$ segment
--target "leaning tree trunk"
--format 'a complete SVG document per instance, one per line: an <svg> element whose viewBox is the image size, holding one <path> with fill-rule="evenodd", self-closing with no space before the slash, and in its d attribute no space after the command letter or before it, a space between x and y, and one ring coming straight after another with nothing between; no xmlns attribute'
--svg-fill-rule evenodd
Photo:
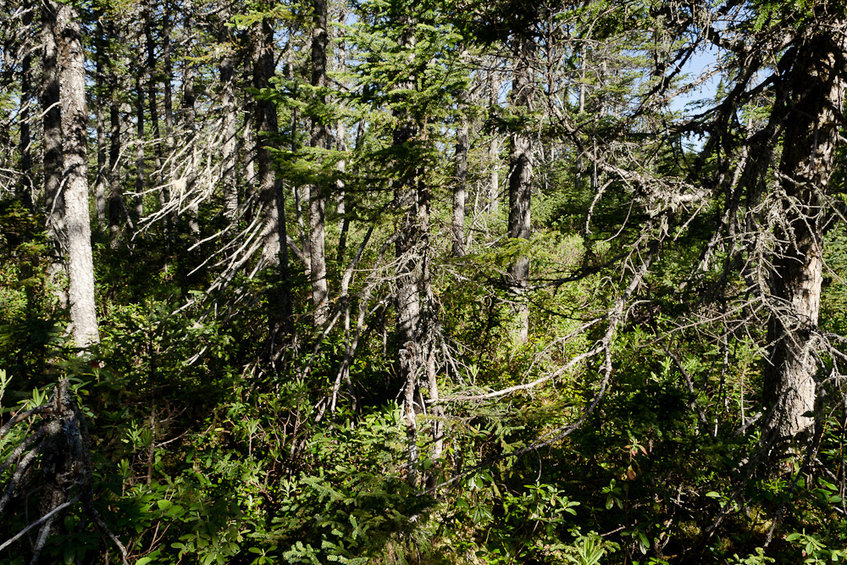
<svg viewBox="0 0 847 565"><path fill-rule="evenodd" d="M784 104L784 143L778 178L784 215L776 230L777 240L784 242L774 258L773 296L777 300L769 329L769 343L773 344L766 372L765 398L772 410L766 429L772 439L807 437L813 432L816 391L815 375L818 367L818 319L820 306L823 262L822 245L826 189L833 169L845 89L843 62L847 49L843 33L846 24L841 21L841 35L818 29L785 54L779 68L791 69L782 81L785 86L779 103Z"/></svg>
<svg viewBox="0 0 847 565"><path fill-rule="evenodd" d="M62 4L58 13L56 24L61 33L60 38L61 84L60 89L62 132L64 140L63 151L66 232L67 236L70 313L75 343L79 347L86 347L99 342L98 322L96 317L87 174L87 138L88 116L86 105L84 57L78 13L69 4Z"/></svg>

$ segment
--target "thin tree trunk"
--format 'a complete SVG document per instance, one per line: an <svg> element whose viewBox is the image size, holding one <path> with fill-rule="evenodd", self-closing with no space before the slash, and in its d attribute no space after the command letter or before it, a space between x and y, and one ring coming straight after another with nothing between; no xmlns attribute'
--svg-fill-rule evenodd
<svg viewBox="0 0 847 565"><path fill-rule="evenodd" d="M499 169L500 165L500 137L495 132L490 140L488 150L489 176L487 200L488 209L493 215L499 210L500 183ZM499 93L500 81L498 77L492 72L490 76L489 91L489 103L492 108L499 104Z"/></svg>
<svg viewBox="0 0 847 565"><path fill-rule="evenodd" d="M31 114L30 110L33 96L31 80L32 68L32 58L31 51L28 46L24 46L25 50L21 65L21 98L19 153L20 157L19 162L20 179L18 185L18 193L22 204L30 211L34 210L34 186L33 181L31 139L30 124ZM30 1L26 0L23 5L24 12L22 22L25 27L29 28L32 24L34 6Z"/></svg>
<svg viewBox="0 0 847 565"><path fill-rule="evenodd" d="M302 201L301 196L305 197L308 202L311 194L308 185L302 186L295 182L290 184L294 201L295 215L299 231L299 236L302 252L302 257L304 264L304 273L307 279L311 280L311 266L310 239L305 228ZM289 28L289 40L284 48L285 68L285 76L291 82L294 78L294 52L291 38L292 30ZM299 150L298 141L298 128L299 112L296 107L291 110L290 127L290 152L295 153ZM301 194L301 189L305 190L305 195Z"/></svg>
<svg viewBox="0 0 847 565"><path fill-rule="evenodd" d="M102 24L98 22L96 28L96 76L97 94L95 114L96 124L97 154L97 171L95 179L95 211L98 224L101 231L105 229L107 224L106 211L106 194L109 177L105 119L103 110L108 97L105 92L104 63L107 57L105 34Z"/></svg>
<svg viewBox="0 0 847 565"><path fill-rule="evenodd" d="M456 258L465 255L465 239L464 230L467 189L469 138L469 125L467 117L463 115L457 130L455 156L455 166L452 219L451 225L452 245L452 253ZM461 111L465 110L463 104Z"/></svg>
<svg viewBox="0 0 847 565"><path fill-rule="evenodd" d="M531 161L532 144L526 127L521 124L510 136L509 214L508 233L510 238L530 239L531 235L531 218L530 214L532 169ZM514 50L515 64L512 92L512 103L520 112L529 112L531 86L529 60L534 46L529 39L521 36L515 39L516 43ZM526 343L528 339L529 319L528 305L524 300L525 291L529 277L529 259L525 257L518 257L508 270L509 283L518 295L517 306L518 325L517 342Z"/></svg>
<svg viewBox="0 0 847 565"><path fill-rule="evenodd" d="M168 155L173 156L176 144L174 133L173 112L173 95L172 86L173 70L170 38L171 30L171 23L170 16L171 10L169 2L166 1L163 13L163 34L162 38L163 64L163 73L164 77L163 86L163 106L165 126L165 148ZM173 161L171 158L168 174L168 184L172 183L174 179L173 168Z"/></svg>
<svg viewBox="0 0 847 565"><path fill-rule="evenodd" d="M236 173L236 134L237 110L233 84L234 76L234 57L230 52L232 39L230 29L227 25L229 18L229 10L225 8L220 16L221 20L218 33L218 41L224 46L225 54L221 60L219 67L221 86L221 101L224 124L224 142L222 148L222 183L224 202L224 215L230 221L235 221L238 215L239 200Z"/></svg>
<svg viewBox="0 0 847 565"><path fill-rule="evenodd" d="M336 262L339 267L343 264L347 237L349 229L349 218L346 214L346 187L343 179L347 164L346 158L340 158L337 163L336 168L339 174L336 184L336 209L339 225L339 239ZM346 41L342 35L336 39L335 49L336 57L336 73L343 74L347 71L346 58ZM344 154L348 152L346 126L344 120L337 120L335 138L337 151ZM342 3L338 20L339 24L344 25L347 19L347 9L346 4Z"/></svg>
<svg viewBox="0 0 847 565"><path fill-rule="evenodd" d="M257 205L256 198L256 190L257 182L255 169L256 159L255 151L256 147L253 130L256 112L255 104L252 100L248 100L244 103L245 108L244 127L241 142L244 150L240 152L243 156L243 167L245 172L244 179L244 194L247 205L245 213L245 219L248 223L252 222Z"/></svg>
<svg viewBox="0 0 847 565"><path fill-rule="evenodd" d="M146 64L149 75L147 85L147 100L154 147L154 164L156 183L159 188L159 198L160 206L164 206L166 200L163 187L164 181L162 166L163 156L158 108L157 85L159 81L159 75L156 69L157 65L156 46L153 34L153 11L147 10L144 26L146 50Z"/></svg>
<svg viewBox="0 0 847 565"><path fill-rule="evenodd" d="M778 300L769 330L768 341L773 344L766 370L765 398L774 411L765 426L774 439L806 437L813 433L819 341L817 329L821 295L823 256L822 248L826 188L833 170L846 83L840 65L847 53L847 44L843 33L846 23L840 22L841 33L831 33L818 30L814 36L801 43L795 54L790 51L784 57L794 57L790 64L791 73L783 82L791 90L785 94L785 128L782 157L779 168L780 186L784 194L784 222L777 226L778 240L786 242L774 258L773 296Z"/></svg>
<svg viewBox="0 0 847 565"><path fill-rule="evenodd" d="M56 21L60 5L52 0L44 0L41 4L42 38L43 51L42 62L42 75L41 106L43 117L43 165L45 201L47 221L46 226L47 235L52 247L51 262L47 271L48 277L55 281L59 275L66 271L63 259L66 247L65 224L65 208L64 195L61 189L63 164L62 147L62 132L58 54L59 29ZM59 288L56 295L61 305L67 305L67 294Z"/></svg>
<svg viewBox="0 0 847 565"><path fill-rule="evenodd" d="M326 187L324 182L320 181L312 186L310 197L310 267L312 294L314 309L314 323L317 328L326 324L328 314L328 290L325 245L325 209ZM327 0L313 0L313 25L311 51L312 65L312 73L311 82L312 86L321 89L327 87L328 10ZM311 126L311 146L316 149L325 151L329 149L330 139L329 127L319 118L313 118ZM319 92L317 102L320 107L326 104L326 96ZM324 159L323 155L318 154L318 159Z"/></svg>
<svg viewBox="0 0 847 565"><path fill-rule="evenodd" d="M122 120L120 114L120 102L117 76L111 70L110 75L110 126L109 161L110 185L108 201L108 218L110 237L110 245L113 250L119 246L122 218L128 217L122 193L120 161Z"/></svg>
<svg viewBox="0 0 847 565"><path fill-rule="evenodd" d="M68 266L70 313L74 339L77 347L86 347L99 342L99 332L96 314L89 209L87 170L87 137L88 115L86 108L84 58L78 13L70 4L62 4L56 22L60 34L62 131L64 140L63 153L65 188L66 225L68 245Z"/></svg>
<svg viewBox="0 0 847 565"><path fill-rule="evenodd" d="M185 60L183 64L183 75L182 79L183 93L181 108L183 124L186 135L185 142L189 147L189 162L184 174L185 182L185 193L190 202L188 209L189 230L193 239L196 239L200 231L198 221L198 206L196 202L195 190L197 171L196 127L195 120L196 116L195 105L196 100L194 71L191 60ZM183 26L186 33L190 34L192 25L191 11L192 7L188 6L185 13Z"/></svg>
<svg viewBox="0 0 847 565"><path fill-rule="evenodd" d="M144 216L143 193L146 185L145 174L145 112L144 108L145 104L145 93L143 87L141 72L136 73L135 81L136 103L136 178L135 188L136 190L135 211L137 220Z"/></svg>

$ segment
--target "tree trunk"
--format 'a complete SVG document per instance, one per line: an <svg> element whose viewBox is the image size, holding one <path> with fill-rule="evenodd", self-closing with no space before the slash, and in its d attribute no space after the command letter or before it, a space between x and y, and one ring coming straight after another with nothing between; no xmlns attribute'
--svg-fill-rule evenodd
<svg viewBox="0 0 847 565"><path fill-rule="evenodd" d="M336 181L336 212L338 219L339 235L336 259L337 264L340 268L344 261L344 256L350 221L346 213L346 186L343 178L346 171L347 162L346 158L340 158L335 166L340 176ZM339 74L347 73L346 59L346 39L340 35L335 41L336 65L335 71ZM336 122L335 138L337 151L346 155L348 150L345 120L341 119ZM346 5L342 4L338 19L339 24L345 25L348 13Z"/></svg>
<svg viewBox="0 0 847 565"><path fill-rule="evenodd" d="M135 206L136 218L140 219L144 216L143 195L146 183L145 178L145 152L144 148L145 142L145 92L143 88L142 77L142 72L138 69L135 79L136 103L136 178L135 189L136 193Z"/></svg>
<svg viewBox="0 0 847 565"><path fill-rule="evenodd" d="M172 9L170 3L166 0L162 17L163 33L162 31L163 71L164 78L163 85L163 107L165 126L165 148L168 155L173 157L176 144L174 131L172 79L173 75L172 52L170 36L172 32L171 19L171 13ZM167 175L168 179L168 186L171 187L174 180L173 159L171 159ZM169 188L168 198L173 198ZM174 219L169 217L169 222Z"/></svg>
<svg viewBox="0 0 847 565"><path fill-rule="evenodd" d="M183 125L186 135L184 142L189 148L188 153L188 164L184 173L185 183L185 193L189 202L188 209L188 217L189 229L192 240L196 240L200 231L198 220L199 211L195 191L197 170L196 126L195 121L196 117L195 104L196 99L195 88L195 81L193 63L187 58L183 63L183 73L182 80L183 94L181 108ZM191 11L192 7L188 6L185 13L183 26L185 31L190 34L192 25Z"/></svg>
<svg viewBox="0 0 847 565"><path fill-rule="evenodd" d="M263 232L264 244L263 259L266 263L279 266L279 281L269 292L270 313L269 322L272 339L279 333L293 336L293 307L288 278L287 234L284 211L284 195L281 182L277 179L272 166L271 146L278 132L276 107L271 100L257 98L254 102L254 133L256 141L255 151L258 173L258 189L265 217ZM268 88L274 72L273 38L273 27L269 19L264 19L253 24L252 33L252 43L253 87L258 91Z"/></svg>
<svg viewBox="0 0 847 565"><path fill-rule="evenodd" d="M97 87L96 110L97 168L95 180L95 212L99 228L101 232L106 228L106 194L109 177L105 119L104 112L105 103L108 99L105 93L104 63L107 57L105 32L101 23L97 22L95 42L96 48L96 74L95 79Z"/></svg>
<svg viewBox="0 0 847 565"><path fill-rule="evenodd" d="M314 321L316 328L326 324L328 313L328 290L325 245L325 203L327 190L324 182L319 180L311 189L310 200L310 266L312 297L315 309ZM327 86L328 9L327 0L313 0L313 25L311 49L312 67L311 85L322 90ZM314 117L311 126L311 146L321 152L330 149L330 131L320 118ZM326 105L326 96L320 91L317 102L319 107ZM317 157L320 161L326 157L319 152Z"/></svg>
<svg viewBox="0 0 847 565"><path fill-rule="evenodd" d="M60 31L61 89L61 106L65 187L65 215L67 236L70 313L74 339L77 347L86 347L99 342L99 333L95 305L94 280L90 228L87 169L87 136L88 116L86 107L84 57L80 31L79 16L70 4L62 4L59 10L56 25Z"/></svg>
<svg viewBox="0 0 847 565"><path fill-rule="evenodd" d="M493 133L490 142L489 140L488 154L489 177L486 204L490 213L495 214L499 210L500 187L500 177L499 173L500 161L500 139L498 133ZM489 105L493 108L499 104L498 98L499 94L500 81L498 77L492 72L489 78Z"/></svg>
<svg viewBox="0 0 847 565"><path fill-rule="evenodd" d="M26 46L21 65L21 91L20 102L21 106L20 115L19 162L20 179L18 185L17 190L21 203L30 211L34 210L34 190L32 164L31 135L30 129L32 90L31 78L32 57L31 50ZM28 0L23 3L24 12L23 17L23 26L28 29L32 24L34 6Z"/></svg>
<svg viewBox="0 0 847 565"><path fill-rule="evenodd" d="M532 144L526 124L522 122L510 135L509 213L508 228L508 237L528 240L531 236L531 191L532 169L531 160ZM528 113L532 85L530 75L529 62L534 46L528 38L518 37L513 40L517 43L514 47L515 65L511 97L512 103L518 113ZM529 259L525 257L518 257L508 270L508 282L518 296L517 305L518 326L517 341L525 344L528 340L529 312L524 297L529 275Z"/></svg>
<svg viewBox="0 0 847 565"><path fill-rule="evenodd" d="M163 155L159 121L157 87L159 80L159 75L156 68L157 59L156 50L156 45L153 34L153 19L156 6L154 5L152 10L145 11L145 21L144 26L146 50L146 67L149 74L147 84L147 100L152 132L154 155L154 170L156 186L159 187L159 196L160 206L164 206L165 201L163 169L162 171Z"/></svg>
<svg viewBox="0 0 847 565"><path fill-rule="evenodd" d="M67 295L57 279L65 270L63 259L66 250L64 194L61 189L62 185L62 133L58 55L59 31L56 21L60 5L52 0L45 0L41 5L42 35L43 54L42 59L42 73L41 106L43 118L43 166L46 215L46 230L52 249L50 265L47 270L48 277L57 284L56 296L62 306L67 306Z"/></svg>
<svg viewBox="0 0 847 565"><path fill-rule="evenodd" d="M113 70L110 70L110 117L109 164L110 184L108 200L108 218L110 238L110 248L115 249L119 246L122 218L128 217L122 193L120 161L122 121L120 114L120 103L118 79Z"/></svg>
<svg viewBox="0 0 847 565"><path fill-rule="evenodd" d="M452 255L459 258L465 254L465 238L464 233L465 209L467 190L469 140L469 124L466 116L462 116L457 132L455 155L455 168L451 230L452 234Z"/></svg>
<svg viewBox="0 0 847 565"><path fill-rule="evenodd" d="M411 142L420 141L425 126L404 110L396 110L399 126L393 131L393 144L406 156L399 158L394 185L394 207L402 213L395 248L397 262L395 299L397 315L398 377L402 384L408 455L407 482L413 486L418 484L417 464L419 460L417 414L424 408L418 379L427 370L430 359L427 336L434 326L434 320L426 298L430 295L428 258L429 246L430 193L424 179L423 171L416 156L407 151L413 148ZM415 45L412 19L402 15L397 22L408 28L399 41L400 47L413 52ZM410 90L416 86L411 76L403 87Z"/></svg>
<svg viewBox="0 0 847 565"><path fill-rule="evenodd" d="M783 191L784 219L776 228L777 240L784 242L774 258L773 295L777 302L771 319L768 341L773 344L766 372L765 398L773 411L765 427L774 439L810 436L813 432L816 388L815 377L818 365L818 320L821 294L823 257L822 248L826 189L833 169L845 86L842 66L847 49L844 35L818 29L814 34L784 55L779 67L790 69L781 82L781 101L785 107L783 151L779 168L779 187ZM837 26L843 31L844 22Z"/></svg>
<svg viewBox="0 0 847 565"><path fill-rule="evenodd" d="M223 133L224 137L221 156L223 196L224 200L224 215L230 221L237 220L239 203L236 170L236 134L237 110L233 84L234 76L234 56L230 53L232 37L230 29L227 24L230 15L228 9L224 8L221 17L218 33L218 40L223 46L225 53L220 62L219 67L221 86L221 101L224 124Z"/></svg>

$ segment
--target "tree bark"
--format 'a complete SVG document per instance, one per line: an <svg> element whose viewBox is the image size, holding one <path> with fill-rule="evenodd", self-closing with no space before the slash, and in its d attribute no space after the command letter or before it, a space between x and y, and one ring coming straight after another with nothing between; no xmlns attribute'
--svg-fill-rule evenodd
<svg viewBox="0 0 847 565"><path fill-rule="evenodd" d="M236 171L236 133L237 111L234 90L234 56L230 53L232 37L230 29L227 24L230 14L228 8L224 8L220 18L218 33L218 41L224 46L225 54L220 61L219 70L221 85L221 101L224 124L223 132L224 138L221 161L222 171L222 183L224 203L224 215L230 221L235 221L238 215L239 199Z"/></svg>
<svg viewBox="0 0 847 565"><path fill-rule="evenodd" d="M339 268L343 264L350 221L346 213L346 187L344 179L347 163L347 158L340 158L335 166L340 178L336 179L336 212L338 219L339 235L336 259ZM335 39L336 66L335 70L340 74L345 73L347 69L346 60L346 40L342 35ZM348 150L346 126L344 120L340 119L336 123L335 139L336 143L336 150L346 156ZM348 13L346 4L342 4L338 19L339 24L345 25Z"/></svg>
<svg viewBox="0 0 847 565"><path fill-rule="evenodd" d="M182 80L183 94L181 106L182 121L186 135L184 142L189 148L188 153L188 164L184 173L185 183L185 194L189 201L188 210L187 209L189 229L192 239L196 240L200 232L198 221L198 215L199 211L195 191L197 172L196 126L195 122L196 116L195 105L196 99L193 63L187 58L183 63L183 73ZM191 34L192 22L191 6L186 6L183 25L185 32Z"/></svg>
<svg viewBox="0 0 847 565"><path fill-rule="evenodd" d="M508 233L509 238L531 239L531 191L532 169L532 143L525 123L519 123L517 129L510 134L509 210ZM516 112L526 114L529 110L532 86L529 63L535 45L527 37L519 36L513 39L515 43L513 50L515 62L511 99ZM528 304L524 301L524 297L529 276L529 257L518 257L508 269L508 282L518 296L516 308L518 320L517 342L526 343L528 339L529 319Z"/></svg>
<svg viewBox="0 0 847 565"><path fill-rule="evenodd" d="M785 108L783 150L779 168L779 188L782 192L784 219L776 228L777 240L784 242L776 251L772 293L777 302L770 324L768 341L773 344L766 372L765 400L773 410L765 428L775 439L808 437L814 430L814 417L819 341L817 328L820 308L823 258L822 247L826 189L833 170L845 89L844 64L847 48L843 33L845 21L835 25L842 33L831 33L829 27L815 30L784 55L780 67L789 69L783 75L778 92Z"/></svg>
<svg viewBox="0 0 847 565"><path fill-rule="evenodd" d="M108 98L105 94L105 78L104 65L107 56L105 32L101 23L97 22L95 43L96 49L96 74L95 78L97 89L96 107L95 111L97 148L97 170L95 178L95 212L100 232L106 228L106 194L109 177L105 119L104 110Z"/></svg>
<svg viewBox="0 0 847 565"><path fill-rule="evenodd" d="M464 230L467 189L469 138L469 124L466 116L462 116L457 132L455 154L455 168L451 227L452 243L452 253L454 257L462 257L465 253L465 239Z"/></svg>
<svg viewBox="0 0 847 565"><path fill-rule="evenodd" d="M153 33L153 19L156 6L152 5L153 10L146 10L144 27L146 50L146 67L149 74L147 84L147 99L153 142L154 170L156 186L159 187L159 198L160 206L164 206L166 200L164 189L164 179L162 167L163 159L163 154L159 121L159 114L157 88L159 80L159 74L156 68L157 64L156 45Z"/></svg>
<svg viewBox="0 0 847 565"><path fill-rule="evenodd" d="M144 214L143 195L146 183L145 176L145 94L143 86L141 69L138 69L135 79L136 105L136 173L135 189L136 193L135 204L136 219L141 219Z"/></svg>
<svg viewBox="0 0 847 565"><path fill-rule="evenodd" d="M63 158L62 153L62 132L58 52L59 46L59 29L56 21L60 5L52 0L45 0L41 5L42 39L42 68L41 107L43 118L43 165L47 236L52 248L50 264L47 269L48 278L54 282L56 298L63 307L67 305L68 296L60 279L61 274L66 272L64 261L66 246L65 221L65 205L62 183Z"/></svg>
<svg viewBox="0 0 847 565"><path fill-rule="evenodd" d="M32 59L31 50L26 46L21 65L20 129L19 148L19 164L20 178L17 189L21 203L30 211L34 211L34 190L32 164L32 154L30 124L32 92ZM25 28L30 28L32 24L34 6L27 0L23 4L24 13L22 23Z"/></svg>
<svg viewBox="0 0 847 565"><path fill-rule="evenodd" d="M500 177L499 173L500 163L500 139L498 134L494 133L489 141L488 154L489 178L486 203L489 212L493 214L497 212L499 208L500 188ZM489 104L492 109L499 104L498 96L499 94L500 82L499 78L492 72L489 78Z"/></svg>
<svg viewBox="0 0 847 565"><path fill-rule="evenodd" d="M58 13L56 24L60 31L61 85L60 89L62 132L64 140L63 155L65 186L65 214L68 252L68 263L70 313L74 339L77 347L86 347L99 342L99 332L96 314L92 251L91 242L87 171L87 137L88 115L86 107L84 57L78 13L70 4L62 4Z"/></svg>
<svg viewBox="0 0 847 565"><path fill-rule="evenodd" d="M276 178L270 149L275 141L278 131L276 107L271 100L257 98L254 102L254 127L256 143L255 148L258 173L257 183L264 214L263 234L264 244L263 259L267 264L277 265L279 272L279 281L269 292L270 313L269 322L272 339L279 333L293 336L293 307L288 278L289 274L287 244L287 234L284 210L284 195L281 181ZM274 71L273 38L273 27L269 19L266 18L253 24L251 37L252 43L253 88L259 91L269 88Z"/></svg>
<svg viewBox="0 0 847 565"><path fill-rule="evenodd" d="M316 327L324 326L328 316L328 289L325 244L325 205L327 189L325 182L319 180L310 190L310 267L312 294L314 309L314 322ZM322 90L327 86L328 12L328 0L313 0L313 25L311 49L312 68L311 85ZM325 157L322 153L330 148L330 134L328 126L318 117L313 117L311 127L311 147L318 150L317 159L322 161ZM326 104L326 95L319 91L317 103L320 108Z"/></svg>
<svg viewBox="0 0 847 565"><path fill-rule="evenodd" d="M110 184L108 200L108 218L110 238L110 248L115 249L119 246L122 218L128 217L123 198L120 175L121 171L120 167L121 139L122 122L120 114L120 102L118 90L118 79L112 70L110 76L110 107L109 164Z"/></svg>
<svg viewBox="0 0 847 565"><path fill-rule="evenodd" d="M438 327L431 286L431 277L429 261L431 250L429 235L431 211L431 192L421 160L416 153L416 148L426 141L426 118L416 114L415 97L410 98L408 107L400 107L394 111L397 122L392 141L398 155L393 174L394 200L393 207L401 213L395 246L396 263L395 286L397 353L397 373L404 401L403 409L406 431L408 470L406 482L415 487L420 481L418 470L419 459L417 415L425 409L425 401L421 389L421 382L430 389L430 399L438 399L433 342ZM396 24L405 28L398 41L402 50L408 53L409 68L416 68L414 51L416 44L414 19L405 14L397 15ZM434 424L433 435L438 436L433 447L433 457L441 457L440 429ZM416 87L415 76L411 76L398 88L412 91Z"/></svg>

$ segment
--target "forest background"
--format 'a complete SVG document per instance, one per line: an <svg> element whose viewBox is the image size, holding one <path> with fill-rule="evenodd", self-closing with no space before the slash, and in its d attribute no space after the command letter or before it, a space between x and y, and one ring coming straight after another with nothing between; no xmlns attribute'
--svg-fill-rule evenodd
<svg viewBox="0 0 847 565"><path fill-rule="evenodd" d="M843 114L847 69L847 16L843 2L792 0L531 2L527 0L388 0L230 3L207 0L3 0L0 4L0 397L0 560L4 563L468 563L814 563L847 561L844 358L847 318Z"/></svg>

